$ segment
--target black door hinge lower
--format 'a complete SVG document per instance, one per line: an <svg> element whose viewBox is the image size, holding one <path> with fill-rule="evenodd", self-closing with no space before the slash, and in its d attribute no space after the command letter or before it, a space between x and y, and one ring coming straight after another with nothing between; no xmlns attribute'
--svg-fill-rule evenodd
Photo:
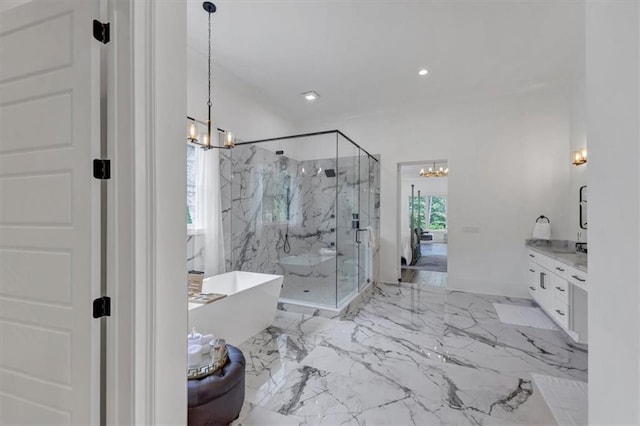
<svg viewBox="0 0 640 426"><path fill-rule="evenodd" d="M111 302L109 297L103 296L93 301L93 318L99 318L111 315Z"/></svg>
<svg viewBox="0 0 640 426"><path fill-rule="evenodd" d="M109 43L110 39L110 23L103 23L97 20L93 20L93 37L97 40L105 44Z"/></svg>
<svg viewBox="0 0 640 426"><path fill-rule="evenodd" d="M110 179L110 160L102 159L93 159L93 174L94 178L103 180Z"/></svg>

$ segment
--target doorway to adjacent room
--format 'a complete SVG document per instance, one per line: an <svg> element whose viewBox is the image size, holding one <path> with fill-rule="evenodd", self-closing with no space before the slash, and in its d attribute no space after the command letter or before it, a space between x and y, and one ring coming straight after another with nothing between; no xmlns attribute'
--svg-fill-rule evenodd
<svg viewBox="0 0 640 426"><path fill-rule="evenodd" d="M448 160L429 160L415 163L399 164L400 205L399 210L401 255L399 260L401 265L401 278L403 282L426 283L442 287L446 286L446 280L448 269L448 225L447 221L448 205L447 201L448 183Z"/></svg>

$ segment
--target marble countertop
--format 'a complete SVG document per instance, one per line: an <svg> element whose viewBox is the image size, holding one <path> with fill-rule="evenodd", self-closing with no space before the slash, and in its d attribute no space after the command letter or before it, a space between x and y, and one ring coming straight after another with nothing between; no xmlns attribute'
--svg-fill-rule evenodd
<svg viewBox="0 0 640 426"><path fill-rule="evenodd" d="M585 272L588 272L587 267L588 267L587 254L576 252L575 247L575 242L563 240L552 240L548 241L544 240L536 240L528 239L526 242L526 247L568 265Z"/></svg>

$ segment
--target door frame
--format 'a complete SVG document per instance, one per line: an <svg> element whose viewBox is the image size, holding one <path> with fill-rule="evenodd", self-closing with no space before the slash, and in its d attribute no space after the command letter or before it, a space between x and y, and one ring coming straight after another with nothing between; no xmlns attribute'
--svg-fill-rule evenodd
<svg viewBox="0 0 640 426"><path fill-rule="evenodd" d="M431 160L400 162L397 163L397 183L396 181L397 189L396 214L397 244L397 256L396 254L397 261L398 281L401 282L402 267L401 263L402 249L402 204L406 201L402 199L402 168L406 166L410 166L423 165L431 163L435 160L432 159ZM438 162L449 161L448 159L437 159L434 161ZM448 198L448 190L446 195Z"/></svg>
<svg viewBox="0 0 640 426"><path fill-rule="evenodd" d="M107 66L109 110L108 139L110 158L112 162L112 179L109 184L108 210L109 239L108 244L108 292L112 299L112 312L108 328L108 359L107 424L185 424L187 412L186 358L187 302L186 286L180 286L186 280L186 222L183 214L186 186L186 163L177 160L186 156L186 144L182 144L186 111L186 3L180 1L146 2L131 0L108 0L109 19L112 23L112 52Z"/></svg>

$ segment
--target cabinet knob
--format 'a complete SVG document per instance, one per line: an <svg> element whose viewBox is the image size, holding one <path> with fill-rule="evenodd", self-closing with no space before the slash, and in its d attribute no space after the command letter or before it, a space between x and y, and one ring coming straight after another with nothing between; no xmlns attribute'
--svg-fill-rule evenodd
<svg viewBox="0 0 640 426"><path fill-rule="evenodd" d="M557 270L561 272L564 272L565 270L565 269L558 267L556 267Z"/></svg>
<svg viewBox="0 0 640 426"><path fill-rule="evenodd" d="M559 310L556 310L556 311L559 315L564 316L565 314Z"/></svg>
<svg viewBox="0 0 640 426"><path fill-rule="evenodd" d="M531 286L528 287L533 291L535 291L535 287Z"/></svg>
<svg viewBox="0 0 640 426"><path fill-rule="evenodd" d="M577 281L584 282L587 280L583 279L576 275L572 275L572 278L576 279Z"/></svg>
<svg viewBox="0 0 640 426"><path fill-rule="evenodd" d="M530 256L528 257L535 258L535 255L531 254L528 255Z"/></svg>
<svg viewBox="0 0 640 426"><path fill-rule="evenodd" d="M535 272L535 270L531 269L528 270L531 272Z"/></svg>
<svg viewBox="0 0 640 426"><path fill-rule="evenodd" d="M566 290L560 287L556 286L556 289L562 292L563 292L565 291Z"/></svg>

